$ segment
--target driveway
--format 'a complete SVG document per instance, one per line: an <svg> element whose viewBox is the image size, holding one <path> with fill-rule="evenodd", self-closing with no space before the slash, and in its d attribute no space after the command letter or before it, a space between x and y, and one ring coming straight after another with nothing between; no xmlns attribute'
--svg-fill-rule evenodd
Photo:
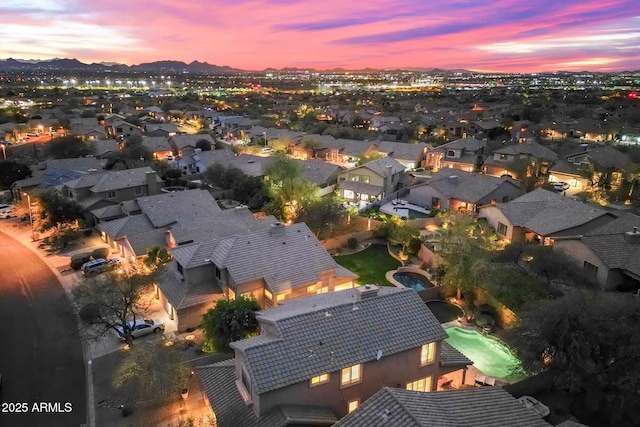
<svg viewBox="0 0 640 427"><path fill-rule="evenodd" d="M77 332L76 322L61 284L49 268L35 253L5 232L0 231L0 369L3 377L3 388L0 399L4 403L19 403L1 407L14 413L0 412L0 426L77 426L87 422L85 369L81 342ZM14 412L22 409L22 413Z"/></svg>

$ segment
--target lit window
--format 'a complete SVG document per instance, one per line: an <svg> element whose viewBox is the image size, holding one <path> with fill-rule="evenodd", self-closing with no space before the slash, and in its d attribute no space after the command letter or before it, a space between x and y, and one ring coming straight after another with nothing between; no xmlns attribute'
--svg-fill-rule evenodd
<svg viewBox="0 0 640 427"><path fill-rule="evenodd" d="M315 292L316 287L315 285L311 285L307 287L307 291L308 293L312 293Z"/></svg>
<svg viewBox="0 0 640 427"><path fill-rule="evenodd" d="M351 190L347 190L345 189L343 194L345 199L354 199L355 195L353 191Z"/></svg>
<svg viewBox="0 0 640 427"><path fill-rule="evenodd" d="M265 289L264 292L264 294L267 299L271 300L273 299L273 295L272 294L269 290Z"/></svg>
<svg viewBox="0 0 640 427"><path fill-rule="evenodd" d="M312 387L314 386L323 384L329 381L329 375L327 374L321 374L321 375L311 378L310 383Z"/></svg>
<svg viewBox="0 0 640 427"><path fill-rule="evenodd" d="M430 344L426 344L421 347L421 366L428 364L433 362L435 357L435 343L428 343Z"/></svg>
<svg viewBox="0 0 640 427"><path fill-rule="evenodd" d="M432 379L431 375L428 377L424 378L407 384L406 387L407 390L412 391L427 392L431 391Z"/></svg>
<svg viewBox="0 0 640 427"><path fill-rule="evenodd" d="M318 289L316 293L319 294L327 293L329 289L329 287L323 287L319 289Z"/></svg>
<svg viewBox="0 0 640 427"><path fill-rule="evenodd" d="M334 287L334 291L336 292L345 290L353 288L352 287L352 283L350 282L348 283L347 283L340 285Z"/></svg>
<svg viewBox="0 0 640 427"><path fill-rule="evenodd" d="M276 298L277 301L279 302L284 300L285 298L285 294L278 294Z"/></svg>
<svg viewBox="0 0 640 427"><path fill-rule="evenodd" d="M348 413L350 413L357 409L359 405L359 399L355 400L348 402Z"/></svg>
<svg viewBox="0 0 640 427"><path fill-rule="evenodd" d="M344 386L355 384L361 382L361 363L347 368L342 369L341 374L341 385Z"/></svg>

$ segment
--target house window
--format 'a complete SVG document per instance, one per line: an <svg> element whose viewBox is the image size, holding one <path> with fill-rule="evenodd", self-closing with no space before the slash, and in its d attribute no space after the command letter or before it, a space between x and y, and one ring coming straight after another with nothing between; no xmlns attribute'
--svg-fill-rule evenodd
<svg viewBox="0 0 640 427"><path fill-rule="evenodd" d="M180 274L183 274L183 266L178 262L175 264L177 265L177 269Z"/></svg>
<svg viewBox="0 0 640 427"><path fill-rule="evenodd" d="M116 198L116 191L108 191L107 193L107 197L108 199L112 199Z"/></svg>
<svg viewBox="0 0 640 427"><path fill-rule="evenodd" d="M219 266L214 265L215 269L215 274L216 278L221 279L221 269L217 267Z"/></svg>
<svg viewBox="0 0 640 427"><path fill-rule="evenodd" d="M142 186L136 186L134 189L134 195L142 195L143 193L143 191Z"/></svg>
<svg viewBox="0 0 640 427"><path fill-rule="evenodd" d="M347 368L342 369L341 374L341 386L349 386L361 382L361 371L362 365L358 364Z"/></svg>
<svg viewBox="0 0 640 427"><path fill-rule="evenodd" d="M241 368L241 381L247 393L247 396L245 397L245 401L249 401L250 400L251 392L251 383L250 378L243 365Z"/></svg>
<svg viewBox="0 0 640 427"><path fill-rule="evenodd" d="M348 283L347 283L340 285L334 287L334 291L336 292L345 290L353 288L352 287L352 283L350 282Z"/></svg>
<svg viewBox="0 0 640 427"><path fill-rule="evenodd" d="M421 366L423 366L434 362L435 356L435 343L432 342L421 346L421 355L420 360Z"/></svg>
<svg viewBox="0 0 640 427"><path fill-rule="evenodd" d="M503 236L506 236L507 234L507 225L504 224L500 222L498 222L497 233Z"/></svg>
<svg viewBox="0 0 640 427"><path fill-rule="evenodd" d="M322 287L319 289L318 289L316 293L319 294L323 294L328 292L329 288L327 285L326 287Z"/></svg>
<svg viewBox="0 0 640 427"><path fill-rule="evenodd" d="M343 195L344 193L344 198L348 199L353 200L355 196L354 192L351 190L344 190Z"/></svg>
<svg viewBox="0 0 640 427"><path fill-rule="evenodd" d="M273 299L273 295L272 294L269 290L265 289L264 290L264 294L267 299L271 300Z"/></svg>
<svg viewBox="0 0 640 427"><path fill-rule="evenodd" d="M329 381L329 374L325 373L315 377L311 378L310 382L310 386L312 387L326 383Z"/></svg>
<svg viewBox="0 0 640 427"><path fill-rule="evenodd" d="M350 174L349 176L349 180L355 182L359 182L360 180L360 175L354 174Z"/></svg>
<svg viewBox="0 0 640 427"><path fill-rule="evenodd" d="M283 293L276 295L276 300L279 302L284 300L285 298L285 294Z"/></svg>
<svg viewBox="0 0 640 427"><path fill-rule="evenodd" d="M307 293L311 293L315 292L316 286L314 285L309 285L311 286L307 286Z"/></svg>
<svg viewBox="0 0 640 427"><path fill-rule="evenodd" d="M448 150L447 153L447 157L455 157L455 151L451 150Z"/></svg>
<svg viewBox="0 0 640 427"><path fill-rule="evenodd" d="M502 202L505 203L509 201L509 197L510 196L506 195L502 197Z"/></svg>
<svg viewBox="0 0 640 427"><path fill-rule="evenodd" d="M348 413L350 413L354 411L358 408L360 401L359 399L355 399L357 400L349 401L348 404Z"/></svg>
<svg viewBox="0 0 640 427"><path fill-rule="evenodd" d="M362 175L361 178L361 182L369 184L370 182L370 177L365 175Z"/></svg>
<svg viewBox="0 0 640 427"><path fill-rule="evenodd" d="M585 274L589 277L593 277L593 278L597 277L598 272L598 268L597 266L592 264L587 261L584 261L583 270Z"/></svg>
<svg viewBox="0 0 640 427"><path fill-rule="evenodd" d="M440 199L436 197L432 197L431 205L433 209L440 209Z"/></svg>
<svg viewBox="0 0 640 427"><path fill-rule="evenodd" d="M431 391L432 381L432 377L431 376L409 383L407 383L406 388L407 390L412 391L427 392Z"/></svg>

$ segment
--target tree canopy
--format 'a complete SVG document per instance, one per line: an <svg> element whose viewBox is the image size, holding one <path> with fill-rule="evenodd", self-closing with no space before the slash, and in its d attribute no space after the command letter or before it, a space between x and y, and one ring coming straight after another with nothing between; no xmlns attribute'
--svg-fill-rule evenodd
<svg viewBox="0 0 640 427"><path fill-rule="evenodd" d="M89 327L84 328L88 335L99 337L110 331L115 331L119 328L123 328L125 341L131 345L133 340L128 322L138 319L142 319L147 312L152 302L153 297L150 291L153 280L153 275L143 275L124 272L120 273L112 272L102 274L93 278L82 280L72 292L77 306L91 314Z"/></svg>
<svg viewBox="0 0 640 427"><path fill-rule="evenodd" d="M42 192L36 196L40 204L40 209L37 224L37 228L41 231L45 231L54 228L58 228L66 224L70 224L79 219L84 218L81 207L73 200L61 197L55 192Z"/></svg>
<svg viewBox="0 0 640 427"><path fill-rule="evenodd" d="M249 335L257 332L258 323L256 319L256 312L260 310L260 306L254 297L239 296L235 299L225 299L219 300L214 308L208 310L202 317L201 326L203 329L206 347L222 351L229 351L229 343L245 338Z"/></svg>
<svg viewBox="0 0 640 427"><path fill-rule="evenodd" d="M267 185L267 193L270 199L265 208L266 212L275 216L284 222L295 221L303 208L307 205L315 201L319 196L319 188L315 185L305 180L302 176L302 167L299 161L288 158L285 154L280 154L273 157L272 161L266 166L264 173L268 178Z"/></svg>
<svg viewBox="0 0 640 427"><path fill-rule="evenodd" d="M75 158L95 154L95 150L93 146L90 142L84 141L80 138L73 136L62 136L64 137L55 138L46 144L46 148L50 157L54 159L58 159Z"/></svg>
<svg viewBox="0 0 640 427"><path fill-rule="evenodd" d="M551 372L556 388L585 393L585 407L591 412L585 417L595 417L609 422L601 425L637 425L640 421L640 412L636 411L640 403L640 374L640 359L639 354L640 328L635 327L640 319L640 306L637 300L625 294L608 293L577 290L561 298L544 302L536 300L531 302L520 314L521 323L514 332L512 340L521 350L521 355L536 369Z"/></svg>
<svg viewBox="0 0 640 427"><path fill-rule="evenodd" d="M0 188L6 189L10 187L15 181L31 177L32 173L28 165L9 160L0 160Z"/></svg>

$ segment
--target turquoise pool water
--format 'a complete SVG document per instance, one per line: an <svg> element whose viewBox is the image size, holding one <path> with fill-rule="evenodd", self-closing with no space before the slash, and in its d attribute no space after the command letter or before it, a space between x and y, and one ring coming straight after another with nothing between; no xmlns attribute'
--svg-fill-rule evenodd
<svg viewBox="0 0 640 427"><path fill-rule="evenodd" d="M474 362L474 366L480 370L486 375L502 378L511 382L518 380L525 376L525 372L521 361L499 340L485 336L474 330L468 330L458 327L452 327L444 329L450 337L444 340Z"/></svg>

